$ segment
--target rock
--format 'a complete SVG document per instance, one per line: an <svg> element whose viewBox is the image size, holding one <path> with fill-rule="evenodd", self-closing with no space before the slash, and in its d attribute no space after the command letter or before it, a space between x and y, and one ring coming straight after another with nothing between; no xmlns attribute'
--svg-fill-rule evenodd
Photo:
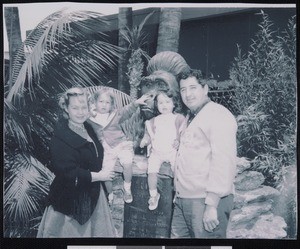
<svg viewBox="0 0 300 249"><path fill-rule="evenodd" d="M238 229L234 229L234 226L229 225L227 231L227 238L233 238L237 239L239 238L270 239L280 239L284 238L288 235L287 234L285 230L287 226L287 225L283 218L279 216L275 216L271 213L266 213L268 214L264 214L259 217L251 228L247 227L247 223L244 224L239 226Z"/></svg>
<svg viewBox="0 0 300 249"><path fill-rule="evenodd" d="M116 232L118 238L122 238L123 236L123 220L114 220L114 225Z"/></svg>
<svg viewBox="0 0 300 249"><path fill-rule="evenodd" d="M265 178L262 173L255 171L244 171L244 172L238 175L235 179L235 188L238 190L244 190L246 191L253 190L260 187L263 183L265 180Z"/></svg>
<svg viewBox="0 0 300 249"><path fill-rule="evenodd" d="M113 188L114 198L113 203L111 207L111 210L113 222L115 229L116 229L117 237L123 237L123 231L124 211L124 205L122 189L123 185L123 180L122 173L117 172L115 177L113 181Z"/></svg>
<svg viewBox="0 0 300 249"><path fill-rule="evenodd" d="M117 190L112 191L114 192L114 197L113 204L118 206L119 205L124 206L123 193L121 189Z"/></svg>
<svg viewBox="0 0 300 249"><path fill-rule="evenodd" d="M280 195L279 191L271 187L262 185L261 187L254 190L246 191L242 191L236 190L236 192L234 195L234 208L240 208L244 206L249 203L258 202L264 201L270 199L274 199Z"/></svg>
<svg viewBox="0 0 300 249"><path fill-rule="evenodd" d="M263 202L250 204L241 208L242 209L235 209L231 212L230 219L231 224L235 224L236 225L240 223L246 223L250 221L259 217L260 215L269 211L272 209L272 205L268 200L267 202Z"/></svg>
<svg viewBox="0 0 300 249"><path fill-rule="evenodd" d="M115 193L115 190L122 189L123 185L123 178L122 173L118 172L117 173L116 171L115 176L113 180L113 190Z"/></svg>
<svg viewBox="0 0 300 249"><path fill-rule="evenodd" d="M241 173L247 169L250 168L251 164L251 162L244 157L238 157L236 158L237 170L237 175Z"/></svg>
<svg viewBox="0 0 300 249"><path fill-rule="evenodd" d="M113 205L112 210L112 216L113 220L123 220L124 218L124 204L123 206L119 206Z"/></svg>

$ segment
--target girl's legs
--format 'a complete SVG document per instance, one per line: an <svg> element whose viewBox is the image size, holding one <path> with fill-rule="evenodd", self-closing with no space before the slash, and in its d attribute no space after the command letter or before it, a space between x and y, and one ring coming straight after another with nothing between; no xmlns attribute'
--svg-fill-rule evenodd
<svg viewBox="0 0 300 249"><path fill-rule="evenodd" d="M148 202L150 211L151 210L155 210L157 208L160 197L160 195L157 190L157 182L158 178L157 173L148 173L148 182L150 197L149 201Z"/></svg>
<svg viewBox="0 0 300 249"><path fill-rule="evenodd" d="M133 172L132 169L134 152L133 151L133 143L129 141L127 141L120 144L119 147L118 155L120 163L121 164L123 168L124 186L123 197L125 202L130 204L133 200L133 199L131 191L131 184Z"/></svg>
<svg viewBox="0 0 300 249"><path fill-rule="evenodd" d="M114 169L117 159L117 155L115 151L109 147L109 145L104 142L103 144L104 150L104 156L103 161L102 170L109 171L114 171ZM105 185L108 195L108 201L111 206L113 202L113 196L114 198L113 191L113 187L112 181L107 181L106 180Z"/></svg>
<svg viewBox="0 0 300 249"><path fill-rule="evenodd" d="M157 194L157 182L158 178L157 173L148 173L148 185L150 194L151 196L151 191L156 191Z"/></svg>
<svg viewBox="0 0 300 249"><path fill-rule="evenodd" d="M160 196L160 195L158 192L157 187L158 175L159 169L162 163L162 161L156 153L155 154L153 151L148 160L148 184L150 196L148 203L149 204L149 208L150 210L154 210L157 208Z"/></svg>
<svg viewBox="0 0 300 249"><path fill-rule="evenodd" d="M133 171L132 170L132 162L129 164L125 164L121 165L123 166L123 171L124 181L127 183L131 183Z"/></svg>
<svg viewBox="0 0 300 249"><path fill-rule="evenodd" d="M131 203L133 201L132 192L131 194L131 189L132 171L132 163L128 164L124 164L122 165L123 167L124 185L124 201L127 203Z"/></svg>

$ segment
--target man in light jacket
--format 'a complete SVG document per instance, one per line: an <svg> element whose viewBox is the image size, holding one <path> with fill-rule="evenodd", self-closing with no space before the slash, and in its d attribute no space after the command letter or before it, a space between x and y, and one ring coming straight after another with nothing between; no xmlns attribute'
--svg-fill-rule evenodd
<svg viewBox="0 0 300 249"><path fill-rule="evenodd" d="M180 143L175 166L175 176L174 180L175 188L174 210L172 219L171 238L225 238L230 213L233 207L234 180L236 169L236 140L237 124L235 118L230 111L223 106L214 102L207 96L208 92L208 86L202 83L201 71L196 70L189 71L178 75L181 97L188 110L186 119L187 127L181 134Z"/></svg>

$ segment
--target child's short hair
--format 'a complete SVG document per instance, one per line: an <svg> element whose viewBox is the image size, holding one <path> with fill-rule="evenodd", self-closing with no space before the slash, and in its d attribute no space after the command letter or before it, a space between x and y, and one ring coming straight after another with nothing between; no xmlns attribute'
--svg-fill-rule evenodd
<svg viewBox="0 0 300 249"><path fill-rule="evenodd" d="M181 100L180 96L173 91L169 90L167 91L163 90L159 90L161 91L158 91L154 99L154 109L155 115L157 115L161 113L158 111L157 100L158 95L163 94L172 99L174 106L173 112L178 113L180 113L182 107Z"/></svg>
<svg viewBox="0 0 300 249"><path fill-rule="evenodd" d="M85 98L89 107L90 103L90 94L82 88L80 87L74 87L69 89L60 96L59 101L59 106L63 112L63 117L66 119L70 118L69 117L68 113L64 110L69 106L70 97L74 96L83 97L82 102Z"/></svg>
<svg viewBox="0 0 300 249"><path fill-rule="evenodd" d="M104 89L106 88L99 90L94 93L93 96L93 101L94 103L97 102L98 98L103 95L105 94L106 95L111 99L111 110L112 112L115 108L116 110L116 105L114 93L109 89Z"/></svg>

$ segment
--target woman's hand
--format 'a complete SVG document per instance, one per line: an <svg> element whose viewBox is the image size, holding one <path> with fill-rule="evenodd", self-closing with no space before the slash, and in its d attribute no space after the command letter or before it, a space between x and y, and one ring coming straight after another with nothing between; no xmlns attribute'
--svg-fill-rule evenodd
<svg viewBox="0 0 300 249"><path fill-rule="evenodd" d="M92 178L92 182L99 181L112 181L115 175L114 171L100 170L102 171L96 172L91 172Z"/></svg>

